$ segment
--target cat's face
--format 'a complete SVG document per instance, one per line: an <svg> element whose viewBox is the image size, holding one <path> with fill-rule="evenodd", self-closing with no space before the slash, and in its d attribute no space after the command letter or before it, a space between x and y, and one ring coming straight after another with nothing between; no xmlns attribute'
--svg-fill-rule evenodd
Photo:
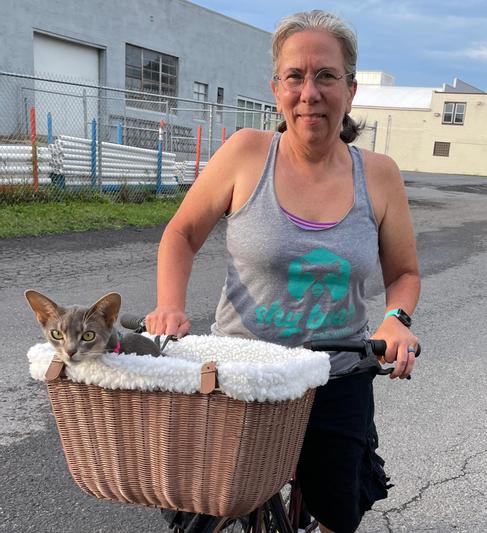
<svg viewBox="0 0 487 533"><path fill-rule="evenodd" d="M38 292L29 289L25 294L26 299L33 310L46 338L54 347L58 356L65 362L72 360L79 361L87 357L91 358L96 357L106 352L106 347L121 305L121 296L117 293L107 294L90 307L73 306L69 307L61 307L45 296Z"/></svg>

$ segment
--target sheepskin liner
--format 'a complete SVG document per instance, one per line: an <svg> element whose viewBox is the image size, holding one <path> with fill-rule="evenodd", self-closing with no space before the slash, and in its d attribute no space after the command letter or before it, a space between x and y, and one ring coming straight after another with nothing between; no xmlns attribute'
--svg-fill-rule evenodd
<svg viewBox="0 0 487 533"><path fill-rule="evenodd" d="M328 380L330 367L328 354L300 348L290 348L262 341L227 337L189 335L176 342L169 342L164 351L167 357L138 356L134 354L119 354L109 353L97 358L70 363L66 367L66 376L74 382L93 384L108 389L122 389L147 391L160 390L190 394L200 391L202 363L216 361L220 391L232 398L247 401L280 401L299 398L309 389L325 384ZM31 376L42 381L55 352L49 343L34 345L28 352Z"/></svg>

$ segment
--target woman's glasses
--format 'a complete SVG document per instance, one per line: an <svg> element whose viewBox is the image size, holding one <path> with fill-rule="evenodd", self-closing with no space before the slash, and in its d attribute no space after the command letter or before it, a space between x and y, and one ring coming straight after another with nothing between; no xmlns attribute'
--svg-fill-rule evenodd
<svg viewBox="0 0 487 533"><path fill-rule="evenodd" d="M325 68L320 70L314 75L310 76L316 86L320 89L324 89L329 88L337 84L339 80L352 76L353 77L354 73L339 74L331 69ZM282 76L275 75L273 78L274 82L280 81L285 89L291 92L297 92L301 91L304 85L306 77L305 75L298 71L292 71Z"/></svg>

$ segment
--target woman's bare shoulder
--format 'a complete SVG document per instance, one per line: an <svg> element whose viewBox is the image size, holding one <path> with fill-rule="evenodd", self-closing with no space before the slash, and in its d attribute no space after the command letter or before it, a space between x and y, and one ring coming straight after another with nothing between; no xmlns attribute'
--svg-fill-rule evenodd
<svg viewBox="0 0 487 533"><path fill-rule="evenodd" d="M387 155L374 152L365 149L361 149L363 156L365 170L367 177L374 181L381 181L385 180L390 183L399 179L402 181L399 169L395 161Z"/></svg>
<svg viewBox="0 0 487 533"><path fill-rule="evenodd" d="M251 151L260 150L268 148L272 140L274 133L270 131L264 131L247 128L245 128L235 132L226 142L231 144L232 149L236 150Z"/></svg>

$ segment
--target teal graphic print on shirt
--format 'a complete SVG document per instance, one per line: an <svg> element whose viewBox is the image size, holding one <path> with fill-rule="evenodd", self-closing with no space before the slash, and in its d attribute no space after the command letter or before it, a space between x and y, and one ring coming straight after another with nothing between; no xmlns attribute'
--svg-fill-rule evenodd
<svg viewBox="0 0 487 533"><path fill-rule="evenodd" d="M348 261L336 255L324 248L319 248L308 253L291 261L288 271L288 293L297 300L301 300L309 289L314 297L321 297L327 287L333 302L343 298L348 292L351 270L351 266ZM328 272L321 278L312 271L318 267L332 266L336 267L336 271Z"/></svg>
<svg viewBox="0 0 487 533"><path fill-rule="evenodd" d="M324 248L317 248L291 261L288 268L288 280L287 287L289 295L296 301L316 301L305 317L304 311L290 311L278 300L274 301L268 308L264 305L256 307L256 318L259 325L266 327L277 327L279 337L288 337L301 333L305 330L312 330L314 334L323 335L325 330L345 328L355 314L355 309L352 303L348 308L345 299L343 307L338 304L348 295L351 272L352 268L350 262ZM333 309L329 309L331 302Z"/></svg>

